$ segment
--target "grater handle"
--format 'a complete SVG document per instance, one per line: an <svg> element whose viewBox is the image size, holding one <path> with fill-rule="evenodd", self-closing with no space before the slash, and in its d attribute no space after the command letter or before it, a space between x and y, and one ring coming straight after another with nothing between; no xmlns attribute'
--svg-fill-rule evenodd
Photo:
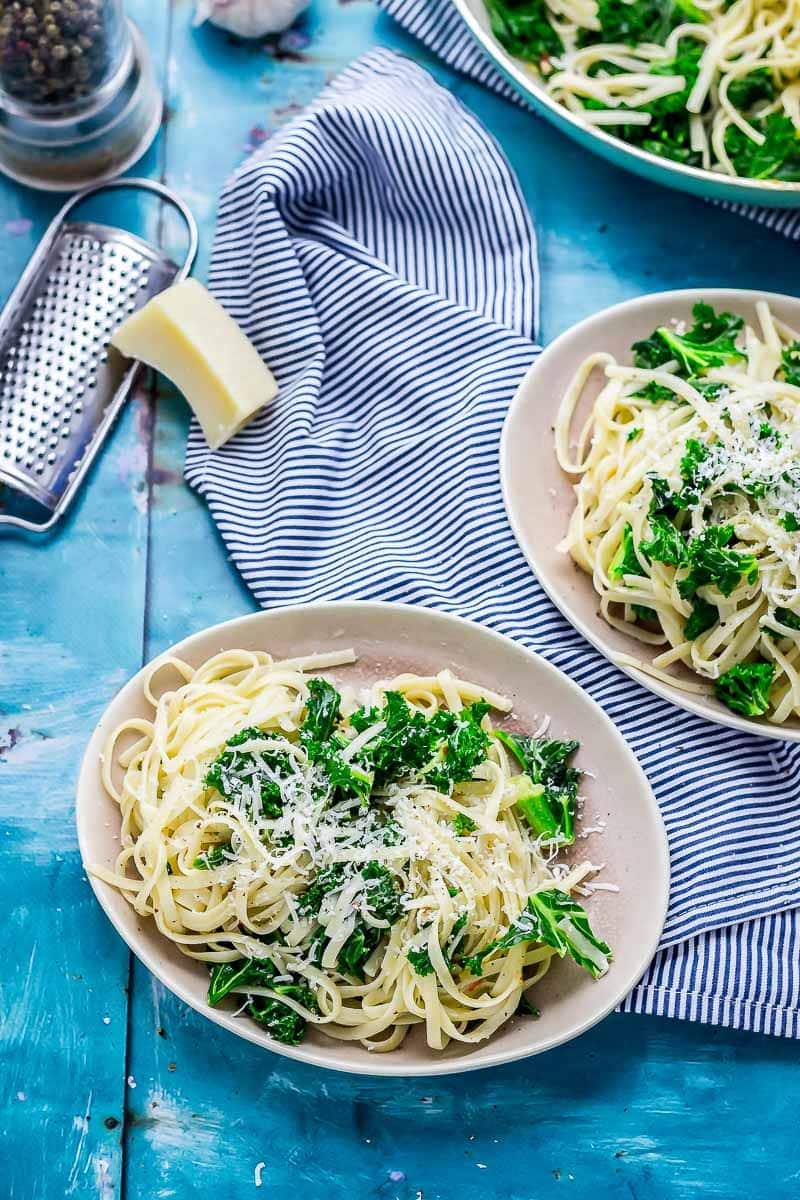
<svg viewBox="0 0 800 1200"><path fill-rule="evenodd" d="M174 282L179 282L187 277L192 267L198 251L199 239L198 227L192 212L176 193L162 183L142 177L126 177L86 188L67 201L58 213L51 224L51 228L56 229L63 223L76 207L91 196L110 190L124 189L148 191L158 196L178 211L186 225L189 241L187 251L182 265L179 269Z"/></svg>
<svg viewBox="0 0 800 1200"><path fill-rule="evenodd" d="M129 177L110 181L84 189L68 200L52 220L43 240L43 244L50 244L56 236L62 224L77 206L91 196L113 189L126 189L147 191L158 196L177 210L185 223L188 235L188 245L184 260L177 272L173 282L177 283L186 278L191 270L197 254L199 242L198 228L192 212L176 193L159 182L140 177ZM52 528L60 518L63 510L59 505L45 522L33 521L20 516L0 512L0 526L11 526L37 533L43 533ZM23 287L34 268L33 257L18 283L17 290ZM89 455L79 470L79 476L87 469L94 455ZM13 302L16 288L6 308Z"/></svg>

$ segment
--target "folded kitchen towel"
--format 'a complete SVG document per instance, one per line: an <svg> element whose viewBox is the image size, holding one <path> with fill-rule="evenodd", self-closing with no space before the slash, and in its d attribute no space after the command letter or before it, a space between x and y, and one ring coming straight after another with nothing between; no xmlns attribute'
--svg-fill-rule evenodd
<svg viewBox="0 0 800 1200"><path fill-rule="evenodd" d="M452 0L377 0L379 6L450 66L524 108L529 107L518 91L510 85L469 31ZM794 240L800 239L800 210L753 206L723 202L723 207L739 213Z"/></svg>
<svg viewBox="0 0 800 1200"><path fill-rule="evenodd" d="M210 276L211 288L273 367L281 388L278 400L224 448L210 452L196 424L189 435L187 479L206 498L235 564L263 606L342 598L367 598L423 604L470 617L527 645L569 674L607 710L639 757L661 804L670 840L674 887L661 951L624 1007L795 1035L800 985L800 931L792 908L800 903L800 810L797 781L800 747L735 733L674 708L631 681L596 652L553 607L529 569L506 520L499 483L498 444L507 405L535 355L538 283L534 232L515 178L499 147L470 113L416 64L385 51L374 51L353 65L234 175L222 197Z"/></svg>

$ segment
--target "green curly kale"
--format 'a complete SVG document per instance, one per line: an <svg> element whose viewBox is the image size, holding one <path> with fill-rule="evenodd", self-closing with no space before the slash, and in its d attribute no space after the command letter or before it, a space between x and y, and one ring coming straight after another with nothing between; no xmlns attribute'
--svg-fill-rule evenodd
<svg viewBox="0 0 800 1200"><path fill-rule="evenodd" d="M763 661L752 663L738 664L722 674L715 682L715 696L731 709L746 716L760 716L767 712L769 705L769 695L773 680L775 669L774 664Z"/></svg>
<svg viewBox="0 0 800 1200"><path fill-rule="evenodd" d="M443 957L448 967L452 967L457 955L458 949L464 937L469 914L465 911L460 914L454 923L446 945L442 950ZM433 973L434 968L427 947L412 947L407 950L406 957L418 975L424 977Z"/></svg>
<svg viewBox="0 0 800 1200"><path fill-rule="evenodd" d="M769 102L776 98L776 91L771 72L768 68L758 68L741 77L733 78L729 84L727 91L728 98L733 106L742 112L748 112L756 103Z"/></svg>
<svg viewBox="0 0 800 1200"><path fill-rule="evenodd" d="M776 179L788 182L800 182L800 142L797 131L792 120L782 112L775 112L764 118L750 118L750 123L764 138L763 144L759 145L735 125L729 125L725 132L725 149L738 175L754 179Z"/></svg>
<svg viewBox="0 0 800 1200"><path fill-rule="evenodd" d="M305 717L300 732L300 742L304 747L310 761L322 770L331 788L345 797L352 796L367 800L373 785L373 774L361 765L343 760L341 753L348 743L334 732L341 718L340 707L340 695L332 685L322 678L313 678L309 683Z"/></svg>
<svg viewBox="0 0 800 1200"><path fill-rule="evenodd" d="M513 755L524 772L525 787L516 805L537 834L561 845L571 845L575 839L575 817L578 793L582 772L568 763L579 747L578 741L541 738L536 739L500 730L494 735Z"/></svg>
<svg viewBox="0 0 800 1200"><path fill-rule="evenodd" d="M639 561L635 549L632 526L627 522L623 528L620 544L609 566L609 577L616 579L622 579L627 575L645 576L646 574Z"/></svg>
<svg viewBox="0 0 800 1200"><path fill-rule="evenodd" d="M434 968L427 948L408 948L407 958L417 974L423 977L428 976L433 973Z"/></svg>
<svg viewBox="0 0 800 1200"><path fill-rule="evenodd" d="M597 17L600 24L600 31L586 31L581 38L581 45L597 42L623 42L633 46L647 41L663 44L674 27L685 22L703 22L708 18L689 0L597 0Z"/></svg>
<svg viewBox="0 0 800 1200"><path fill-rule="evenodd" d="M775 608L774 615L776 620L785 627L795 631L800 630L800 617L789 609L780 606ZM781 640L789 635L765 625L764 630L775 640Z"/></svg>
<svg viewBox="0 0 800 1200"><path fill-rule="evenodd" d="M388 692L384 708L360 709L351 716L350 723L357 732L362 732L377 722L385 722L386 728L364 747L358 757L359 761L374 769L376 786L384 786L392 780L411 773L418 774L439 790L449 793L455 784L470 779L476 766L485 760L490 737L480 724L490 707L485 701L477 701L457 713L441 709L428 718L412 708L400 693Z"/></svg>
<svg viewBox="0 0 800 1200"><path fill-rule="evenodd" d="M723 596L729 596L735 588L744 574L752 584L756 580L758 573L757 559L752 555L727 548L734 535L733 525L717 525L708 527L690 541L688 548L689 571L686 577L678 582L678 590L683 599L692 599L700 587L711 585L716 586Z"/></svg>
<svg viewBox="0 0 800 1200"><path fill-rule="evenodd" d="M345 869L343 863L334 863L318 871L307 889L297 900L298 910L305 916L314 916L318 914L325 896L341 888L345 881Z"/></svg>
<svg viewBox="0 0 800 1200"><path fill-rule="evenodd" d="M364 968L367 961L380 942L383 934L382 930L369 925L359 919L354 929L342 947L337 958L337 968L345 975L352 976L362 983L365 979Z"/></svg>
<svg viewBox="0 0 800 1200"><path fill-rule="evenodd" d="M662 325L647 338L633 344L634 365L654 371L671 361L678 361L677 373L687 378L728 362L746 358L745 353L737 348L735 341L744 323L743 318L728 312L716 313L712 306L704 302L698 302L693 307L694 324L685 334L678 334L672 329Z"/></svg>
<svg viewBox="0 0 800 1200"><path fill-rule="evenodd" d="M699 596L692 601L692 613L685 623L684 628L684 634L687 640L694 640L713 626L719 620L719 611L716 606L709 603Z"/></svg>
<svg viewBox="0 0 800 1200"><path fill-rule="evenodd" d="M227 800L251 812L256 805L255 797L258 796L258 814L268 818L278 818L281 814L283 803L279 779L286 776L291 768L287 755L259 752L257 760L254 753L240 750L241 745L254 741L264 741L269 735L257 727L246 727L226 741L226 748L209 767L204 780L205 786L216 790Z"/></svg>
<svg viewBox="0 0 800 1200"><path fill-rule="evenodd" d="M366 909L373 918L393 924L399 919L403 912L401 894L395 885L394 878L390 869L376 861L371 861L362 866L361 875L365 882L365 901Z"/></svg>
<svg viewBox="0 0 800 1200"><path fill-rule="evenodd" d="M454 816L452 821L456 835L460 837L465 836L473 832L477 829L477 824L472 818L465 814L458 812Z"/></svg>
<svg viewBox="0 0 800 1200"><path fill-rule="evenodd" d="M800 387L800 341L796 341L783 348L781 356L781 363L785 380L791 385Z"/></svg>
<svg viewBox="0 0 800 1200"><path fill-rule="evenodd" d="M685 540L670 519L663 515L654 515L649 517L651 537L641 542L640 549L650 560L678 566L685 564L688 560L688 550Z"/></svg>
<svg viewBox="0 0 800 1200"><path fill-rule="evenodd" d="M232 991L246 989L247 985L263 987L270 987L276 974L276 969L270 959L258 959L247 958L228 963L216 963L211 968L211 975L207 998L210 1006L216 1006Z"/></svg>
<svg viewBox="0 0 800 1200"><path fill-rule="evenodd" d="M546 67L551 56L561 54L564 48L561 38L549 20L549 11L544 0L486 0L492 32L497 39L512 55L523 60L539 64L541 70Z"/></svg>
<svg viewBox="0 0 800 1200"><path fill-rule="evenodd" d="M217 845L203 852L195 858L192 865L196 869L211 870L223 865L230 860L229 856L232 852L232 846L230 842Z"/></svg>
<svg viewBox="0 0 800 1200"><path fill-rule="evenodd" d="M534 893L520 915L503 935L476 954L464 959L464 964L474 975L482 975L485 959L499 949L508 949L525 942L532 941L552 946L562 958L567 954L597 979L606 972L611 956L611 949L592 932L586 911L567 894L557 889L548 889Z"/></svg>
<svg viewBox="0 0 800 1200"><path fill-rule="evenodd" d="M247 1007L247 1012L253 1020L268 1032L273 1039L284 1044L293 1045L299 1044L304 1038L307 1026L307 1020L292 1008L276 999L264 997L258 997L251 1000ZM318 1007L313 992L306 984L289 984L273 985L273 990L277 993L291 998L311 1012L318 1013Z"/></svg>

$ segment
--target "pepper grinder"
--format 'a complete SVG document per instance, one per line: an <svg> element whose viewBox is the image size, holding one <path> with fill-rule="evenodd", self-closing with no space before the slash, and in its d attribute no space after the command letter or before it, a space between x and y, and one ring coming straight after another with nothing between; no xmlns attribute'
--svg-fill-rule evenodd
<svg viewBox="0 0 800 1200"><path fill-rule="evenodd" d="M51 191L74 190L115 177L138 159L151 144L161 121L162 101L146 43L136 26L125 16L122 0L0 0L0 171L24 184Z"/></svg>

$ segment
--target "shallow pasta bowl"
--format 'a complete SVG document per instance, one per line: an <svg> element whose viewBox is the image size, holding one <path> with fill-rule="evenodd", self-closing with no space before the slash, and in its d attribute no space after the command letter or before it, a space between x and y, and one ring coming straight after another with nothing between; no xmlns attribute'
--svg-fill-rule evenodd
<svg viewBox="0 0 800 1200"><path fill-rule="evenodd" d="M786 208L800 208L800 183L734 177L676 162L650 153L613 136L600 127L591 125L556 101L548 92L532 68L510 55L491 32L489 16L482 0L453 0L454 5L473 37L507 81L537 113L581 145L616 165L649 180L706 198Z"/></svg>
<svg viewBox="0 0 800 1200"><path fill-rule="evenodd" d="M609 625L599 613L598 597L590 577L555 547L565 535L575 503L572 479L561 470L555 455L553 427L560 401L578 365L594 351L608 351L621 362L630 362L630 345L674 318L691 323L691 307L700 300L744 316L749 323L756 323L755 305L765 299L775 314L792 326L800 328L800 299L775 294L733 289L706 288L658 293L622 303L584 320L557 338L538 358L525 377L509 409L501 444L501 477L506 508L518 542L545 591L573 625L611 661L617 662L619 655L632 654L647 662L649 647ZM693 694L618 661L620 668L654 693L691 712L740 731L791 741L800 741L800 719L794 718L779 726L766 720L739 716L712 696ZM578 429L588 414L603 382L597 370L588 382L572 425ZM673 668L674 677L697 683L699 677L680 664Z"/></svg>
<svg viewBox="0 0 800 1200"><path fill-rule="evenodd" d="M382 603L348 602L281 609L240 618L193 635L168 651L196 666L226 648L265 649L277 657L353 647L360 657L355 665L323 672L333 682L362 684L407 671L429 674L448 666L459 675L506 694L515 704L508 726L532 730L546 713L555 736L574 736L582 742L577 763L597 775L586 778L586 819L593 827L604 821L607 829L578 840L574 856L607 864L601 879L619 885L620 892L598 891L586 903L591 922L614 950L614 962L605 977L596 982L569 961L558 961L535 991L541 1019L514 1018L490 1040L473 1048L451 1044L443 1053L428 1049L421 1028L414 1028L400 1049L384 1054L370 1053L359 1045L335 1041L314 1028L297 1048L277 1044L249 1019L234 1016L234 1009L211 1008L206 1004L207 970L160 936L152 922L138 916L119 892L91 875L92 865L112 867L119 849L120 814L100 783L100 756L107 734L122 721L151 714L143 692L144 671L136 675L111 702L88 744L78 783L77 820L81 855L98 900L129 947L167 988L215 1023L259 1045L318 1066L365 1074L404 1075L445 1074L498 1064L550 1049L582 1033L610 1012L638 980L656 949L665 917L669 886L668 847L661 817L647 780L624 740L599 707L558 670L520 646L471 622L420 608Z"/></svg>

